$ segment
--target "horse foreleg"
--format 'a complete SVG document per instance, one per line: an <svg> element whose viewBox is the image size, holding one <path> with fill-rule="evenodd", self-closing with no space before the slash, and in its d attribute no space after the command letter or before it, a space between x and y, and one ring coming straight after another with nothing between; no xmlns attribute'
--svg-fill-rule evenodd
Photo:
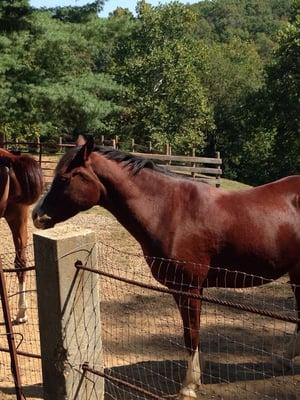
<svg viewBox="0 0 300 400"><path fill-rule="evenodd" d="M18 311L14 323L23 323L27 322L28 318L26 313L27 311L25 278L26 273L23 268L26 268L26 257L27 235L28 210L28 206L17 204L19 205L14 205L13 209L8 209L5 217L7 221L13 236L14 245L15 249L15 259L14 263L17 270L17 274L19 286Z"/></svg>
<svg viewBox="0 0 300 400"><path fill-rule="evenodd" d="M189 354L188 359L188 364L185 378L179 394L179 400L192 400L197 399L196 391L199 387L201 383L201 365L199 357L200 327L200 323L201 301L185 297L186 296L174 296L182 318L184 333L185 346ZM199 289L194 289L193 293L199 293Z"/></svg>

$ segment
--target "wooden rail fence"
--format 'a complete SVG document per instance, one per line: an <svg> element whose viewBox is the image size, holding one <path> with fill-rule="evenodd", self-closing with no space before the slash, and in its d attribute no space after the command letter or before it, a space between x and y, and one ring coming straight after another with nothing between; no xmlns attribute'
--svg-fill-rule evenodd
<svg viewBox="0 0 300 400"><path fill-rule="evenodd" d="M193 149L191 156L176 155L172 153L172 149L170 144L166 143L165 154L153 153L153 148L150 141L148 147L137 145L132 139L129 151L134 155L153 160L159 165L163 166L169 171L196 179L206 180L217 187L221 186L222 167L222 160L218 151L215 157L200 157L195 155L195 149ZM52 181L54 170L60 155L64 153L69 147L76 145L72 143L66 144L60 139L59 143L54 144L37 142L12 142L7 141L3 143L3 147L11 150L25 152L33 154L39 161L43 169L46 186ZM117 149L122 149L122 144L116 136L114 139L106 139L102 135L99 141L101 145L110 146Z"/></svg>

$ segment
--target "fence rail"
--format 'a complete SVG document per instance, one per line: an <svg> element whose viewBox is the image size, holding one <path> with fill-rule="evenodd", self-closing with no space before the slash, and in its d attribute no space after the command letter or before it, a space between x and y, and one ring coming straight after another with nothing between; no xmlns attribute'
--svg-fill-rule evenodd
<svg viewBox="0 0 300 400"><path fill-rule="evenodd" d="M195 157L195 149L192 156L174 155L172 153L171 147L168 143L165 150L166 154L161 154L153 152L152 146L150 145L147 153L147 147L139 146L132 141L130 150L132 154L158 162L158 165L164 166L168 170L172 172L197 179L205 179L219 187L221 184L222 168L222 160L218 151L215 157ZM46 182L47 183L52 180L55 167L58 160L58 155L63 154L65 150L76 145L73 143L63 143L61 139L59 143L25 142L19 142L7 141L2 144L8 149L19 150L23 152L31 153L36 149L35 154L42 166ZM122 149L122 144L117 138L113 139L106 139L102 136L98 142L102 145L107 145L117 149Z"/></svg>

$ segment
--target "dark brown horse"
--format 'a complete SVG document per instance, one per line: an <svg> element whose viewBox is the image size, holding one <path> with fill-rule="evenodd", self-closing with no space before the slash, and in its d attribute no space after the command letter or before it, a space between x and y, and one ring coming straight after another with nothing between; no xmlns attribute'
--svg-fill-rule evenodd
<svg viewBox="0 0 300 400"><path fill-rule="evenodd" d="M28 213L30 205L37 201L43 190L43 185L42 172L39 163L32 158L26 155L17 155L0 148L0 216L5 218L12 233L15 249L15 266L19 271L17 274L19 282L19 291L18 312L15 321L18 323L23 323L27 321L25 291L25 271L23 270L26 266L27 227L29 214Z"/></svg>
<svg viewBox="0 0 300 400"><path fill-rule="evenodd" d="M207 184L171 175L147 160L104 147L94 147L94 141L90 137L87 142L64 155L58 164L52 186L33 211L33 220L36 227L44 229L50 227L96 205L105 206L139 242L145 255L181 261L170 265L165 269L159 264L149 263L154 277L160 282L173 289L180 289L199 294L203 287L218 285L241 287L261 284L288 273L293 287L299 311L300 304L300 176L290 177L265 185L240 191L228 191L215 188ZM182 317L185 343L189 356L186 378L179 395L180 399L196 399L195 391L200 382L200 364L198 354L201 301L183 296L174 296ZM293 339L284 356L291 360L300 353L300 326L297 326ZM220 269L207 267L225 267L230 270L223 274Z"/></svg>

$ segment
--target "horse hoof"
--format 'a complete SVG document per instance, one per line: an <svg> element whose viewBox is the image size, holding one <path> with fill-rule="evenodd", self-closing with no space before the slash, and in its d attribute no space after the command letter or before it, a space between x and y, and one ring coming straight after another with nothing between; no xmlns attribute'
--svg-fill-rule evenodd
<svg viewBox="0 0 300 400"><path fill-rule="evenodd" d="M183 388L180 390L179 399L180 400L193 400L197 399L197 396L195 390L191 388L185 387L187 388Z"/></svg>
<svg viewBox="0 0 300 400"><path fill-rule="evenodd" d="M26 315L23 317L16 317L13 322L13 323L17 325L26 323L28 321L28 317Z"/></svg>

